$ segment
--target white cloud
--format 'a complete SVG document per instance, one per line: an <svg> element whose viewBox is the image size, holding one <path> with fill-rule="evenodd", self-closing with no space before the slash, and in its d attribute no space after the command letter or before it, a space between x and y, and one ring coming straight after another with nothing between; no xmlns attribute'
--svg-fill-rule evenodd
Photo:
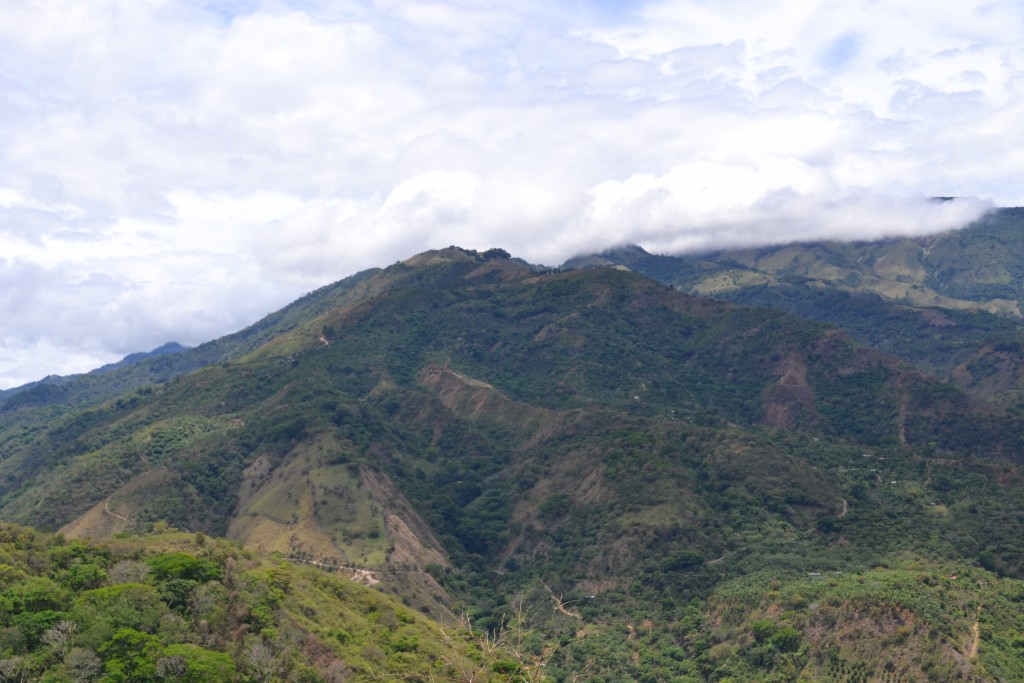
<svg viewBox="0 0 1024 683"><path fill-rule="evenodd" d="M934 4L921 0L760 3L752 0L553 4L524 0L239 1L201 5L180 0L87 2L0 4L0 241L0 320L0 388L52 372L68 372L173 339L193 343L231 331L310 289L367 267L391 263L419 250L439 246L502 247L536 262L555 263L575 253L630 240L667 250L835 236L862 237L943 229L968 220L987 204L1019 205L1024 161L1018 130L1024 111L1022 9L1013 1ZM933 194L983 198L936 206L920 200Z"/></svg>

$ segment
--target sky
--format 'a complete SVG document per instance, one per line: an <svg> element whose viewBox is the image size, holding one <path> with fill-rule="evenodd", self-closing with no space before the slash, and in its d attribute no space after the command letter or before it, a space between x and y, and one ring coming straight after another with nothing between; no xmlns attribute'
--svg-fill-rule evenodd
<svg viewBox="0 0 1024 683"><path fill-rule="evenodd" d="M532 262L556 265L571 256L629 242L663 253L824 238L849 239L934 232L963 226L991 207L1024 205L1024 6L1017 0L966 2L923 0L700 0L617 2L610 0L380 0L374 1L0 0L0 389L52 375L80 372L171 340L193 345L239 329L307 292L369 267L385 266L432 247L503 248ZM929 203L931 196L960 196L956 203Z"/></svg>

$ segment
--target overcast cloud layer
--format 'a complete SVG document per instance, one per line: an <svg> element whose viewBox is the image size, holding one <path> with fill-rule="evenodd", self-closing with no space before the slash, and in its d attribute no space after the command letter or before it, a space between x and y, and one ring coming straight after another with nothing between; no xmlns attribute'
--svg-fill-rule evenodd
<svg viewBox="0 0 1024 683"><path fill-rule="evenodd" d="M533 262L556 264L569 256L626 241L668 252L826 237L852 238L935 231L965 224L989 205L1021 205L1024 170L1024 21L1018 0L988 2L746 0L657 2L534 2L530 0L199 2L148 0L69 2L0 2L0 389L56 373L78 372L172 339L193 344L236 330L311 289L355 272L450 243L475 248L502 247ZM922 200L935 194L969 199L939 206Z"/></svg>

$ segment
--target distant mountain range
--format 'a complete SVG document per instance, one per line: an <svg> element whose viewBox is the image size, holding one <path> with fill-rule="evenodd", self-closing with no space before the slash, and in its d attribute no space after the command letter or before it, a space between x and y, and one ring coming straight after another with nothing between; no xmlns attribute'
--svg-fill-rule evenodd
<svg viewBox="0 0 1024 683"><path fill-rule="evenodd" d="M6 390L0 390L0 400L8 399L18 394L31 391L35 392L31 400L38 402L49 400L56 397L67 398L66 394L62 394L61 390L53 388L66 384L75 379L81 378L82 374L65 376L57 375L50 375L40 380ZM180 353L188 348L176 342L168 342L148 352L138 352L127 355L119 361L102 366L83 374L94 375L106 373L114 370L123 369L149 359Z"/></svg>
<svg viewBox="0 0 1024 683"><path fill-rule="evenodd" d="M1024 208L995 210L966 228L918 238L898 238L869 242L816 242L678 256L653 255L634 245L570 260L564 267L624 266L686 292L786 311L807 319L830 323L846 330L859 341L911 361L925 371L957 384L971 393L1007 406L1022 406L1024 383L1021 328L1024 299Z"/></svg>

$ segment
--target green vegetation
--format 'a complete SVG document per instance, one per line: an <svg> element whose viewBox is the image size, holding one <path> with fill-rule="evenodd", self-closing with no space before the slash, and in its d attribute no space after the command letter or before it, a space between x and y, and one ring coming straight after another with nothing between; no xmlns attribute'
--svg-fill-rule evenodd
<svg viewBox="0 0 1024 683"><path fill-rule="evenodd" d="M110 546L65 542L25 529L47 561L3 560L13 568L7 659L31 667L32 676L74 677L70 666L92 666L110 680L174 679L330 680L336 661L355 679L458 680L819 681L1013 680L1021 675L1019 607L1024 558L1021 415L925 375L907 362L860 345L839 329L773 311L694 297L632 273L610 269L540 272L501 253L449 247L315 294L213 365L85 407L9 402L0 427L0 517L76 537L110 538ZM59 657L43 637L65 621L77 629L72 647ZM978 357L971 355L973 375L1001 374ZM338 580L333 570L363 578L372 588ZM700 261L690 275L702 279L715 269ZM452 623L452 613L465 614L475 632ZM1006 338L992 352L1009 355L1017 348ZM982 314L945 312L955 322ZM771 253L776 264L798 252Z"/></svg>
<svg viewBox="0 0 1024 683"><path fill-rule="evenodd" d="M1024 332L1021 328L1024 296L1024 209L996 210L963 229L925 237L854 243L808 243L673 257L649 254L635 246L569 262L581 265L620 264L684 291L718 297L749 305L772 308L841 327L861 342L910 361L925 371L953 382L976 396L1004 406L1024 407Z"/></svg>
<svg viewBox="0 0 1024 683"><path fill-rule="evenodd" d="M473 667L480 681L519 680L500 672L530 665L524 652L521 661L507 643L511 630L497 644L455 626L441 627L392 598L334 574L255 555L235 545L196 534L165 534L120 539L105 545L72 541L11 525L0 525L0 676L5 680L134 682L139 681L284 681L459 680L459 667ZM486 652L478 645L485 642L494 645Z"/></svg>

